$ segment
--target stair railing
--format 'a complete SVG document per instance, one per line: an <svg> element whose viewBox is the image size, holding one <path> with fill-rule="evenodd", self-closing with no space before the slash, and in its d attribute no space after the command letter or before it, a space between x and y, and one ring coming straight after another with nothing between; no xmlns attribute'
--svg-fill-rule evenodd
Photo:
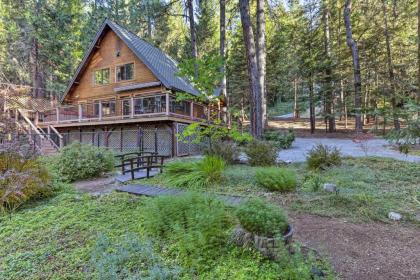
<svg viewBox="0 0 420 280"><path fill-rule="evenodd" d="M51 139L50 135L45 133L42 129L34 125L30 119L20 110L22 109L17 109L17 111L18 115L16 119L18 124L19 122L19 116L23 118L22 119L26 122L24 122L27 133L28 133L32 136L33 135L41 140L40 144L34 139L32 139L34 146L35 144L40 151L42 147L42 140L47 140L51 143L54 148L59 149L59 146Z"/></svg>
<svg viewBox="0 0 420 280"><path fill-rule="evenodd" d="M64 139L62 134L58 132L58 130L54 127L51 125L49 125L48 128L48 134L53 143L56 144L57 148L62 148L64 145ZM58 146L57 144L52 138L53 135L58 138Z"/></svg>

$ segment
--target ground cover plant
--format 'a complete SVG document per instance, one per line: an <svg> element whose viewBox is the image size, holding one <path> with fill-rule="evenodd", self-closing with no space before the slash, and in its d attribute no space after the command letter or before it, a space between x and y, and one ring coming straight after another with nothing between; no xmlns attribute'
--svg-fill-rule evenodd
<svg viewBox="0 0 420 280"><path fill-rule="evenodd" d="M62 180L70 182L82 179L86 179L99 176L104 173L112 171L114 167L115 161L114 156L111 151L90 145L77 142L73 142L73 143L61 149L57 156L51 158L50 166L54 169L57 174Z"/></svg>
<svg viewBox="0 0 420 280"><path fill-rule="evenodd" d="M420 190L417 185L420 180L420 165L418 164L383 158L369 157L365 158L343 158L341 166L333 166L325 170L308 170L306 163L300 163L292 164L282 168L296 173L297 185L296 190L292 192L280 193L272 192L269 197L272 201L278 203L287 208L304 213L316 214L324 216L337 217L345 217L357 222L375 221L390 222L387 216L389 211L395 211L403 214L403 221L419 225L420 223L413 218L420 210ZM211 189L216 192L238 195L264 197L267 193L267 189L258 183L256 177L257 172L260 168L242 164L227 166L223 173L224 180L217 184L213 184ZM147 183L170 187L164 173L163 174L147 181ZM324 183L336 184L339 190L338 194L329 192L323 190Z"/></svg>
<svg viewBox="0 0 420 280"><path fill-rule="evenodd" d="M52 194L52 188L50 184L51 177L46 168L42 165L40 161L35 158L25 158L16 153L2 152L4 153L0 153L0 215L5 212L10 214L26 202L35 199L35 198L46 197Z"/></svg>
<svg viewBox="0 0 420 280"><path fill-rule="evenodd" d="M269 190L274 191L280 191L282 192L291 191L295 189L297 185L297 181L296 176L293 170L282 168L272 167L267 168L260 168L256 170L255 176L257 184Z"/></svg>
<svg viewBox="0 0 420 280"><path fill-rule="evenodd" d="M169 184L177 187L191 189L201 189L209 186L212 184L216 184L222 180L222 173L225 168L225 163L223 159L217 156L206 156L203 160L188 161L178 160L167 164L165 170L165 175Z"/></svg>
<svg viewBox="0 0 420 280"><path fill-rule="evenodd" d="M240 205L236 211L236 215L238 219L241 226L245 229L253 233L260 235L271 237L284 234L287 229L288 223L287 218L285 214L282 209L277 206L270 204L260 199L251 199Z"/></svg>

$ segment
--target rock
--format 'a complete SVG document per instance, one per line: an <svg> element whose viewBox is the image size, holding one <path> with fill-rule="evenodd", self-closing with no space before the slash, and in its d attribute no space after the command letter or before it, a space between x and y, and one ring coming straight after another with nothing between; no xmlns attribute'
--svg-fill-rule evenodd
<svg viewBox="0 0 420 280"><path fill-rule="evenodd" d="M420 211L418 214L417 212L414 216L414 220L418 222L420 222Z"/></svg>
<svg viewBox="0 0 420 280"><path fill-rule="evenodd" d="M388 218L395 221L398 221L402 219L402 215L400 213L394 212L389 212L388 214Z"/></svg>
<svg viewBox="0 0 420 280"><path fill-rule="evenodd" d="M338 193L338 189L336 185L331 183L324 183L323 188L325 191Z"/></svg>

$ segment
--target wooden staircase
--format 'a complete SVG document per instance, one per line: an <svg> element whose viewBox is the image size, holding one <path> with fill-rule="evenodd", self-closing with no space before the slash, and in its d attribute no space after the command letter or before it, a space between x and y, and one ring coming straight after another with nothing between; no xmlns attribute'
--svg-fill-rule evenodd
<svg viewBox="0 0 420 280"><path fill-rule="evenodd" d="M18 109L16 116L16 122L22 130L29 136L28 138L32 145L43 155L51 155L57 153L58 149L63 146L63 137L54 127L50 126L48 127L48 131L47 133L42 129L34 124L27 116L24 112ZM58 144L52 139L52 135L57 136L54 138L58 139Z"/></svg>

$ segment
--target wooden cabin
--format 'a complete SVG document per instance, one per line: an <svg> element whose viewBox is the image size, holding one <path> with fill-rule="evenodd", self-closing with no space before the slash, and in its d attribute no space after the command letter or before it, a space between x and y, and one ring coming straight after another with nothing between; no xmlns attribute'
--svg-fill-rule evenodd
<svg viewBox="0 0 420 280"><path fill-rule="evenodd" d="M192 101L199 93L188 80L178 76L177 62L165 53L121 26L109 20L105 20L95 37L67 88L59 106L39 113L36 124L50 134L57 133L65 144L75 140L109 148L122 152L135 149L154 150L164 155L174 156L192 153L197 147L178 141L177 136L191 122L210 122L215 119L223 119L223 111L214 106L210 107L205 104ZM191 94L191 100L176 102L176 92Z"/></svg>

